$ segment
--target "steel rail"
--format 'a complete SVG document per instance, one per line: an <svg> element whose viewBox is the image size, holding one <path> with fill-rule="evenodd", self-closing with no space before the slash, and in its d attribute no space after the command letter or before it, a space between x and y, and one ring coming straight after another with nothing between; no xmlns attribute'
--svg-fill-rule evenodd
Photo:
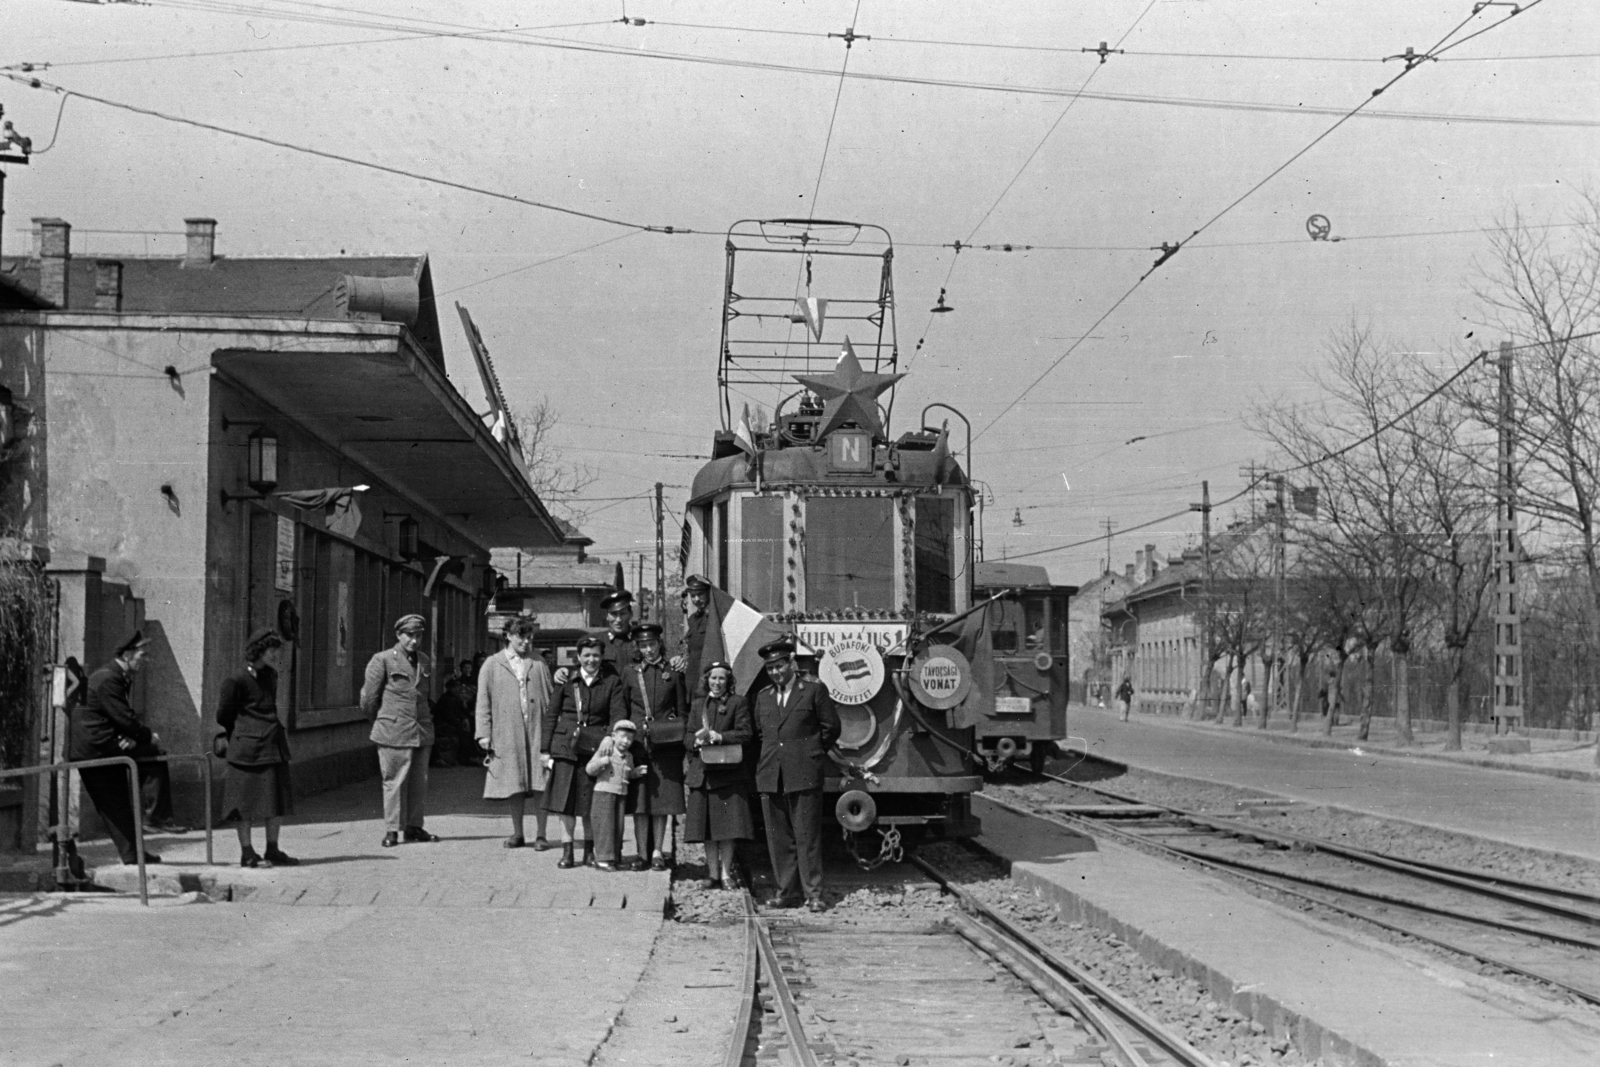
<svg viewBox="0 0 1600 1067"><path fill-rule="evenodd" d="M760 1008L757 990L761 952L753 901L746 890L742 895L743 915L746 934L743 971L741 988L743 992L735 1017L728 1049L723 1061L723 1067L743 1067L752 1030Z"/></svg>
<svg viewBox="0 0 1600 1067"><path fill-rule="evenodd" d="M1459 870L1441 870L1438 865L1419 862L1289 831L1266 828L1201 814L1165 804L1149 802L1110 790L1042 772L1039 777L1129 803L1159 808L1183 819L1227 833L1299 844L1353 861L1410 875L1418 879L1599 926L1600 914L1533 897L1517 889L1600 903L1600 897L1517 880L1514 888L1501 888L1502 878Z"/></svg>
<svg viewBox="0 0 1600 1067"><path fill-rule="evenodd" d="M946 891L954 895L965 909L977 915L991 928L985 932L1013 943L1024 956L1031 956L1030 970L1042 966L1059 978L1052 986L1084 1008L1088 1022L1099 1028L1127 1063L1144 1063L1142 1056L1128 1044L1122 1030L1128 1026L1153 1042L1169 1055L1189 1067L1214 1067L1214 1062L1164 1025L1090 974L1039 943L984 902L954 882L942 871L920 856L912 855L906 859L930 876ZM1098 1001L1120 1020L1120 1024L1111 1019L1087 998ZM955 928L966 937L965 928L958 924Z"/></svg>
<svg viewBox="0 0 1600 1067"><path fill-rule="evenodd" d="M986 800L1019 816L1055 823L1069 829L1112 836L1132 844L1188 859L1264 890L1304 901L1398 934L1551 986L1589 1003L1600 1006L1600 993L1578 986L1495 955L1427 934L1319 896L1294 889L1274 880L1235 869L1209 858L1189 856L1167 844L1093 819L1079 818L1058 813L1034 811L992 796L986 796ZM1471 917L1454 915L1459 919L1470 922L1477 921ZM1341 887L1329 886L1331 892L1345 892Z"/></svg>
<svg viewBox="0 0 1600 1067"><path fill-rule="evenodd" d="M821 1067L806 1035L793 994L771 942L766 920L755 914L748 888L743 897L747 925L753 937L761 967L766 974L774 1005L790 1044L788 1059L797 1067ZM759 1009L759 997L751 1013ZM752 977L752 995L755 983Z"/></svg>

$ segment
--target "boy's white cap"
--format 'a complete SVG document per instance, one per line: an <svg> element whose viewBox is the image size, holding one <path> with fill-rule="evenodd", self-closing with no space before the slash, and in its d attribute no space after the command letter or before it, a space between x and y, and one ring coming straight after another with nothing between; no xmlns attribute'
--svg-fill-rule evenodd
<svg viewBox="0 0 1600 1067"><path fill-rule="evenodd" d="M613 730L620 729L625 729L637 732L635 724L631 720L623 719L613 724Z"/></svg>

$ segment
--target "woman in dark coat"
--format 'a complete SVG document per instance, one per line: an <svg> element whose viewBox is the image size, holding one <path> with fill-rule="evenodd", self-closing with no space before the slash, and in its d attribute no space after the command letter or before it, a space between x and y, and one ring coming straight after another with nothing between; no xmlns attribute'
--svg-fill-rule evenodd
<svg viewBox="0 0 1600 1067"><path fill-rule="evenodd" d="M726 662L715 662L706 667L703 690L694 700L687 725L688 737L685 783L688 788L685 841L705 843L708 871L713 885L737 889L740 883L734 866L736 841L755 838L749 802L750 782L743 760L722 764L704 762L700 753L705 746L739 744L748 748L755 735L747 702L733 693L733 669Z"/></svg>
<svg viewBox="0 0 1600 1067"><path fill-rule="evenodd" d="M265 627L252 634L245 647L246 670L224 681L216 717L220 731L213 748L230 765L225 782L222 820L236 820L242 867L254 868L263 864L282 866L298 863L279 848L280 819L294 812L288 769L289 753L285 731L278 718L275 698L278 662L282 641L274 630ZM255 853L251 837L254 822L265 822L266 848L264 856Z"/></svg>
<svg viewBox="0 0 1600 1067"><path fill-rule="evenodd" d="M626 810L633 815L638 856L634 869L642 869L647 862L652 870L667 870L668 818L685 814L685 729L688 712L687 691L682 673L671 669L663 658L661 626L643 623L633 630L638 659L626 672L629 718L637 724L638 734L633 747L636 764L646 772L630 785Z"/></svg>
<svg viewBox="0 0 1600 1067"><path fill-rule="evenodd" d="M545 704L540 751L549 775L542 802L546 811L561 817L564 850L557 866L564 869L574 867L574 830L577 819L584 823L579 829L584 841L583 864L594 864L594 843L589 831L589 816L593 793L593 782L584 769L602 739L610 733L612 724L626 718L626 699L622 680L615 675L601 672L602 646L599 639L588 635L577 642L579 670L571 673L554 700Z"/></svg>

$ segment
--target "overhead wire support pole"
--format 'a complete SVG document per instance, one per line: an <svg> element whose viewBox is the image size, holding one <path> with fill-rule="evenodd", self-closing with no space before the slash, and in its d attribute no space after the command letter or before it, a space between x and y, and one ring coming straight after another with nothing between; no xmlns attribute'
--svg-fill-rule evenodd
<svg viewBox="0 0 1600 1067"><path fill-rule="evenodd" d="M1273 477L1275 492L1276 521L1274 547L1275 594L1277 602L1274 623L1272 674L1269 678L1268 699L1263 708L1262 725L1264 729L1273 705L1282 703L1284 682L1286 678L1285 634L1286 624L1286 521L1285 476L1276 473Z"/></svg>
<svg viewBox="0 0 1600 1067"><path fill-rule="evenodd" d="M1498 365L1499 388L1497 430L1495 570L1496 574L1495 661L1492 713L1496 732L1513 732L1525 723L1525 694L1517 574L1520 550L1517 528L1514 461L1515 439L1515 409L1513 387L1513 347L1508 340L1499 344Z"/></svg>
<svg viewBox="0 0 1600 1067"><path fill-rule="evenodd" d="M1202 481L1202 502L1189 505L1189 511L1199 511L1202 516L1202 551L1203 581L1199 659L1200 676L1198 680L1197 693L1200 709L1191 708L1191 717L1206 718L1211 704L1212 644L1211 610L1212 604L1211 502L1208 481Z"/></svg>
<svg viewBox="0 0 1600 1067"><path fill-rule="evenodd" d="M657 481L654 488L655 536L655 602L657 610L655 621L658 625L666 625L667 611L665 605L665 579L663 483Z"/></svg>

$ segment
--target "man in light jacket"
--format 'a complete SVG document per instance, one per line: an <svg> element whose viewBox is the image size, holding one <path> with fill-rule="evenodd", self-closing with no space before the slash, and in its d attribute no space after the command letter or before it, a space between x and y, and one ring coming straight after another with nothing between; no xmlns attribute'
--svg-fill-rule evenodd
<svg viewBox="0 0 1600 1067"><path fill-rule="evenodd" d="M421 615L409 614L396 621L397 644L374 655L366 669L360 700L363 712L374 722L369 738L377 746L382 779L386 832L381 846L392 847L400 843L402 832L406 841L427 842L439 839L424 828L429 756L436 735L427 690L431 663L419 647L427 626Z"/></svg>

